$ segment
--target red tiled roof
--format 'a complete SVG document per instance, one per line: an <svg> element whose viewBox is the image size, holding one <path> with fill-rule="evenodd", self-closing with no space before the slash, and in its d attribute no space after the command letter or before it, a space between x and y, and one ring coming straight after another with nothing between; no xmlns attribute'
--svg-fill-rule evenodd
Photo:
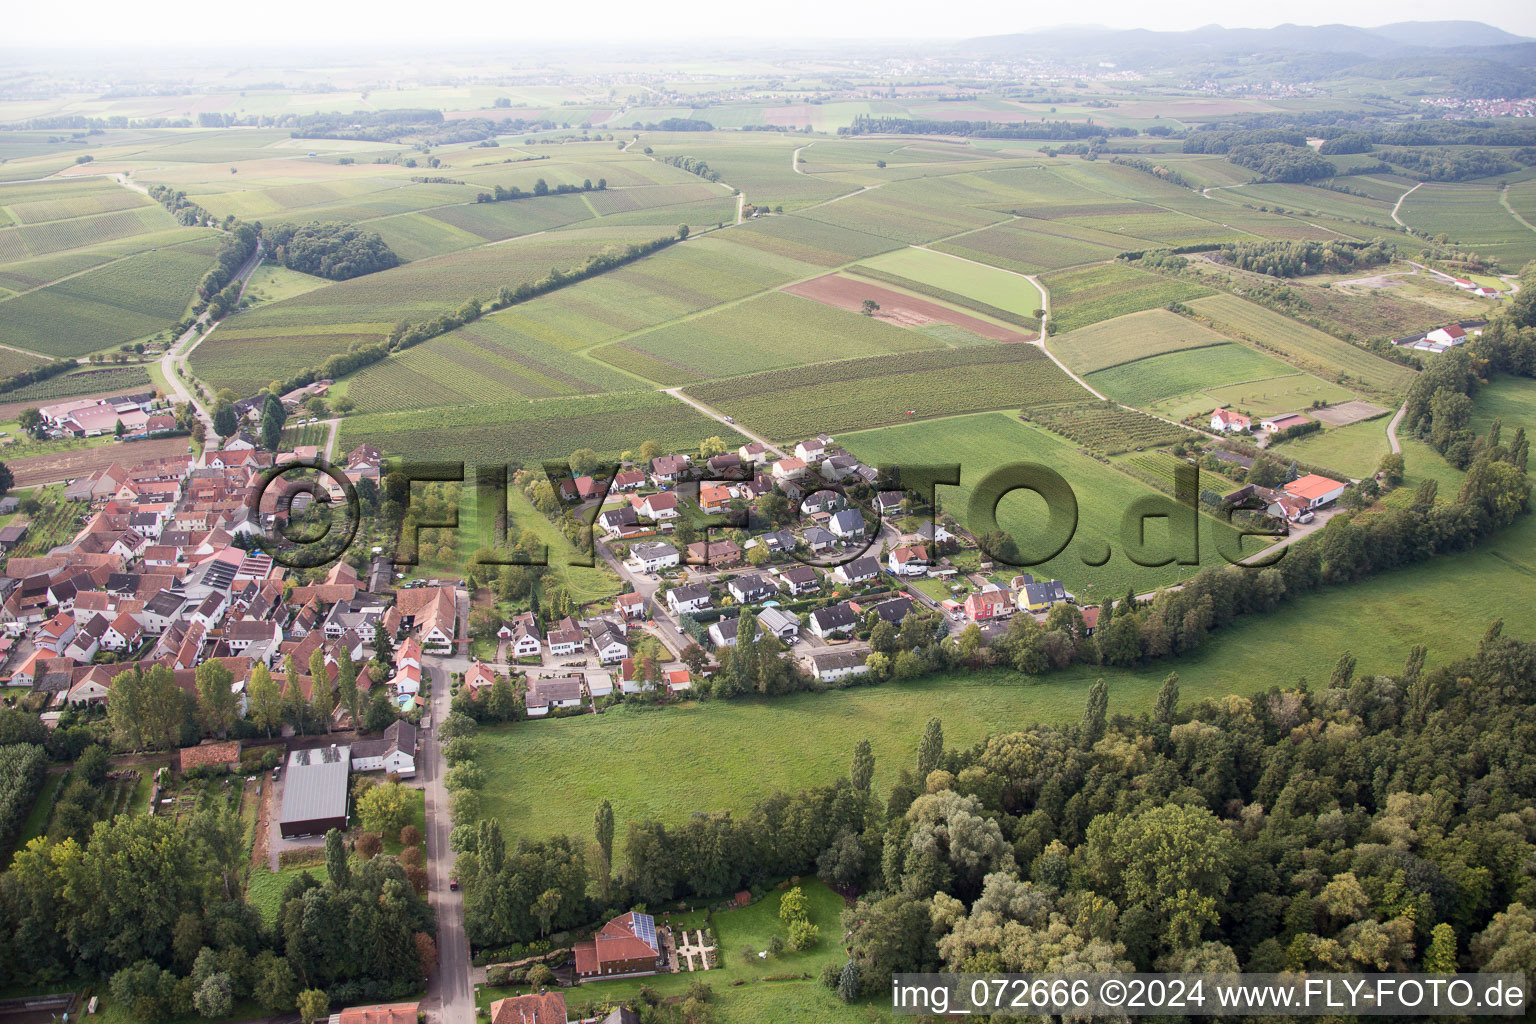
<svg viewBox="0 0 1536 1024"><path fill-rule="evenodd" d="M542 992L497 1000L491 1006L491 1024L567 1024L567 1010L563 994L558 992Z"/></svg>
<svg viewBox="0 0 1536 1024"><path fill-rule="evenodd" d="M381 1004L343 1009L337 1016L341 1024L415 1024L420 1007L419 1003Z"/></svg>

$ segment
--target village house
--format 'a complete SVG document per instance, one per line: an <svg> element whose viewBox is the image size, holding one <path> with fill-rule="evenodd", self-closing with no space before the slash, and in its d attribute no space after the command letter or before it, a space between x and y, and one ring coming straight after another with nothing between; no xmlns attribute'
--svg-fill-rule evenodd
<svg viewBox="0 0 1536 1024"><path fill-rule="evenodd" d="M699 502L701 510L707 514L721 514L729 511L729 504L732 498L730 487L722 485L705 483L701 486L699 492Z"/></svg>
<svg viewBox="0 0 1536 1024"><path fill-rule="evenodd" d="M760 464L768 461L768 449L762 442L751 442L738 447L737 454L743 463L754 464Z"/></svg>
<svg viewBox="0 0 1536 1024"><path fill-rule="evenodd" d="M710 542L699 541L687 546L688 564L712 567L727 567L740 563L743 556L742 550L733 540Z"/></svg>
<svg viewBox="0 0 1536 1024"><path fill-rule="evenodd" d="M592 635L592 645L600 664L611 664L619 662L630 655L629 648L624 638L614 629L610 627L597 630Z"/></svg>
<svg viewBox="0 0 1536 1024"><path fill-rule="evenodd" d="M890 550L888 557L888 567L892 573L899 575L921 575L926 572L929 560L928 552L925 545L902 545Z"/></svg>
<svg viewBox="0 0 1536 1024"><path fill-rule="evenodd" d="M708 585L700 584L688 584L673 588L667 592L666 601L674 614L690 613L710 607L712 603Z"/></svg>
<svg viewBox="0 0 1536 1024"><path fill-rule="evenodd" d="M677 495L673 492L665 491L641 497L632 495L630 500L638 515L656 522L677 518L680 513Z"/></svg>
<svg viewBox="0 0 1536 1024"><path fill-rule="evenodd" d="M1014 611L1014 594L1001 588L977 590L966 597L963 607L966 616L973 621L979 622L1011 616Z"/></svg>
<svg viewBox="0 0 1536 1024"><path fill-rule="evenodd" d="M862 584L877 579L880 573L880 564L874 556L862 556L834 568L831 574L838 582L848 585Z"/></svg>
<svg viewBox="0 0 1536 1024"><path fill-rule="evenodd" d="M817 653L811 656L812 673L820 682L835 682L844 678L865 674L869 671L867 663L869 651L850 651L838 650Z"/></svg>
<svg viewBox="0 0 1536 1024"><path fill-rule="evenodd" d="M865 531L865 523L862 515L857 509L844 509L833 514L829 520L828 527L837 538L843 541L863 539Z"/></svg>
<svg viewBox="0 0 1536 1024"><path fill-rule="evenodd" d="M624 505L617 508L606 510L599 514L597 524L609 537L621 537L640 531L638 515L634 506Z"/></svg>
<svg viewBox="0 0 1536 1024"><path fill-rule="evenodd" d="M532 718L546 715L553 709L567 709L580 707L582 703L582 685L580 677L573 675L534 679L529 682L525 702L527 713Z"/></svg>
<svg viewBox="0 0 1536 1024"><path fill-rule="evenodd" d="M584 649L584 639L580 629L572 619L566 617L553 629L548 632L546 638L549 651L552 656L561 657L577 654Z"/></svg>
<svg viewBox="0 0 1536 1024"><path fill-rule="evenodd" d="M635 469L618 472L615 476L613 482L613 489L622 492L632 492L637 490L645 483L646 475L643 471Z"/></svg>
<svg viewBox="0 0 1536 1024"><path fill-rule="evenodd" d="M690 461L688 455L665 455L652 459L649 477L653 484L659 487L670 486L678 482L686 476Z"/></svg>
<svg viewBox="0 0 1536 1024"><path fill-rule="evenodd" d="M761 630L774 635L784 642L793 643L798 637L800 627L797 617L777 607L767 607L757 613L758 623Z"/></svg>
<svg viewBox="0 0 1536 1024"><path fill-rule="evenodd" d="M597 978L643 976L657 973L664 965L665 959L656 930L654 919L650 914L631 912L608 922L589 940L574 945L575 976L579 982Z"/></svg>
<svg viewBox="0 0 1536 1024"><path fill-rule="evenodd" d="M354 740L350 747L351 769L359 772L384 771L406 778L414 776L416 771L417 729L412 723L404 720L396 720L377 737Z"/></svg>
<svg viewBox="0 0 1536 1024"><path fill-rule="evenodd" d="M777 593L777 589L762 575L755 573L744 573L731 579L727 584L727 590L738 604L749 604L768 599Z"/></svg>
<svg viewBox="0 0 1536 1024"><path fill-rule="evenodd" d="M680 563L678 551L669 544L658 542L636 543L630 549L628 563L634 571L652 573L661 569L676 566Z"/></svg>
<svg viewBox="0 0 1536 1024"><path fill-rule="evenodd" d="M811 566L798 565L777 571L780 585L793 596L800 596L818 591L820 587L820 576Z"/></svg>
<svg viewBox="0 0 1536 1024"><path fill-rule="evenodd" d="M1226 408L1221 408L1214 411L1211 418L1211 431L1221 433L1231 433L1246 432L1251 429L1252 422L1251 418Z"/></svg>
<svg viewBox="0 0 1536 1024"><path fill-rule="evenodd" d="M636 593L628 593L618 597L615 602L615 609L626 619L643 619L646 615L646 607L644 595Z"/></svg>
<svg viewBox="0 0 1536 1024"><path fill-rule="evenodd" d="M808 618L808 629L822 640L834 635L850 635L858 622L858 617L848 603L844 602L812 611Z"/></svg>

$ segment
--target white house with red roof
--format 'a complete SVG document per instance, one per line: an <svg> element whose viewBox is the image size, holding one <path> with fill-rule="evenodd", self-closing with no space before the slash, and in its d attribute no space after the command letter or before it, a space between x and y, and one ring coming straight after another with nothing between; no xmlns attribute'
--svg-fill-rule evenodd
<svg viewBox="0 0 1536 1024"><path fill-rule="evenodd" d="M1211 420L1211 429L1216 432L1245 432L1251 429L1252 422L1250 417L1241 414L1229 409L1223 408L1214 410Z"/></svg>

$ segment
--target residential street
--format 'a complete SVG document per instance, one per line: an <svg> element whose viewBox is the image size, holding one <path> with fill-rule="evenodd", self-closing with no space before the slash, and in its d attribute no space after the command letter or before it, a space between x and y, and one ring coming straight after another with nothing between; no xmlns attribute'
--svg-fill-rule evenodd
<svg viewBox="0 0 1536 1024"><path fill-rule="evenodd" d="M473 987L470 978L470 957L464 926L462 893L448 888L454 855L449 845L450 822L447 791L443 783L446 767L436 729L450 712L449 673L465 671L471 665L467 656L457 654L450 657L431 657L432 694L430 708L433 728L420 733L421 779L425 794L429 898L437 919L438 970L431 977L425 1002L430 1019L444 1024L472 1024L475 1018Z"/></svg>

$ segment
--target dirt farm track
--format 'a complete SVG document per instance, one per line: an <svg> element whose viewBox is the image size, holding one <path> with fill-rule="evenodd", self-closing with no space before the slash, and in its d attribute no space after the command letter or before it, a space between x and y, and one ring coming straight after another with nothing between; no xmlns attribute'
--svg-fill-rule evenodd
<svg viewBox="0 0 1536 1024"><path fill-rule="evenodd" d="M20 458L6 463L15 477L15 486L54 483L87 475L116 463L131 465L180 454L185 455L190 438L182 436L132 442L113 442L95 447Z"/></svg>

